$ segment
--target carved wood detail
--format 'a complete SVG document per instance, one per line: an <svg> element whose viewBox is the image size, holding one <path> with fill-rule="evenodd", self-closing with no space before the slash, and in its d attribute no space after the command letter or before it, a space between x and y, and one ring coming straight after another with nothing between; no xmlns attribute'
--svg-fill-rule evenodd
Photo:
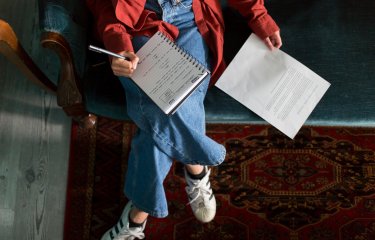
<svg viewBox="0 0 375 240"><path fill-rule="evenodd" d="M80 87L80 80L75 70L73 56L69 45L63 36L58 33L52 32L46 32L42 34L41 41L42 47L48 48L54 51L58 56L60 60L61 65L59 83L58 81L57 99L58 105L64 108L79 104L82 104L82 95Z"/></svg>
<svg viewBox="0 0 375 240"><path fill-rule="evenodd" d="M75 69L73 55L70 46L63 36L58 33L52 32L46 32L42 34L41 43L43 47L53 50L59 57L61 65L60 74L57 91L57 102L59 106L61 106L68 116L71 116L77 123L78 121L80 127L87 128L91 128L95 126L96 122L96 115L88 113L84 106L82 94L81 81Z"/></svg>

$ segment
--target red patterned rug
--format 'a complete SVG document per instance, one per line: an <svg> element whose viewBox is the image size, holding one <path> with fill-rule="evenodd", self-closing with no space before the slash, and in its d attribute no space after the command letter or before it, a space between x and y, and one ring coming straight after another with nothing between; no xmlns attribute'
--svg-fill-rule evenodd
<svg viewBox="0 0 375 240"><path fill-rule="evenodd" d="M166 193L168 198L170 215L163 219L150 218L147 225L146 235L148 239L184 239L241 240L251 239L258 240L274 239L279 240L375 240L375 129L359 128L344 128L303 127L293 141L272 127L267 126L228 125L209 124L208 135L226 146L228 153L225 162L218 167L213 168L211 181L218 202L216 218L209 224L200 224L193 216L184 190L185 184L181 165L175 163L165 182ZM69 240L99 239L102 234L116 222L127 200L122 193L126 162L131 137L135 130L135 125L101 118L95 130L86 131L73 126L68 193L64 239Z"/></svg>

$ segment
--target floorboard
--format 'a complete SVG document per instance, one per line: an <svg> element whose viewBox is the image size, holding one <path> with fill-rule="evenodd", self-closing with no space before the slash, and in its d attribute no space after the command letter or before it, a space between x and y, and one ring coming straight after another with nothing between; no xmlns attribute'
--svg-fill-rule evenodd
<svg viewBox="0 0 375 240"><path fill-rule="evenodd" d="M56 104L56 97L45 92L25 78L14 65L8 63L4 56L0 56L0 240L6 240L25 239L29 240L40 239L57 240L62 239L66 189L66 185L69 151L71 121ZM57 71L50 68L51 63L57 59L39 46L38 9L36 0L17 0L7 1L1 0L0 5L0 18L8 22L13 28L24 48L50 78L56 81L57 77Z"/></svg>

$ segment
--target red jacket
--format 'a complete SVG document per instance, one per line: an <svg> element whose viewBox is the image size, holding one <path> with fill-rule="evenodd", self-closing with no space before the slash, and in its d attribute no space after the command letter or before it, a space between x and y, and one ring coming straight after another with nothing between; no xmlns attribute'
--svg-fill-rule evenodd
<svg viewBox="0 0 375 240"><path fill-rule="evenodd" d="M86 0L87 4L95 18L98 32L97 33L107 49L114 52L129 51L133 51L133 47L131 41L132 36L139 35L144 35L151 36L158 30L162 32L172 39L176 39L178 35L178 30L175 26L157 19L155 12L144 9L146 0ZM195 16L195 21L201 34L210 48L213 54L211 83L214 83L225 69L225 65L223 57L223 47L224 41L223 37L224 29L224 21L219 0L193 0L193 9ZM239 11L246 19L250 28L262 39L266 38L279 29L275 22L268 14L264 4L264 0L228 0L228 5Z"/></svg>

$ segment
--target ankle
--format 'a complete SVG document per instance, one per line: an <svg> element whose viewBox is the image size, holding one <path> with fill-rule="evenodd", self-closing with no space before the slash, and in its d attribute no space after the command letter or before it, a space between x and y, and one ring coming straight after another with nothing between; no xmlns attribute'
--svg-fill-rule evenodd
<svg viewBox="0 0 375 240"><path fill-rule="evenodd" d="M147 213L140 210L135 207L130 211L128 218L129 218L129 223L132 223L138 225L142 225L147 219L148 215Z"/></svg>
<svg viewBox="0 0 375 240"><path fill-rule="evenodd" d="M187 173L190 178L195 180L199 180L203 178L206 174L207 172L205 167L201 166L202 167L199 171L199 168L195 168L194 171L189 171L189 169L190 168L186 167Z"/></svg>
<svg viewBox="0 0 375 240"><path fill-rule="evenodd" d="M129 226L129 228L133 228L142 227L144 223L146 220L141 223L134 222L131 218L132 217L128 216Z"/></svg>
<svg viewBox="0 0 375 240"><path fill-rule="evenodd" d="M205 168L204 166L200 165L195 165L187 164L186 163L185 168L187 171L188 172L194 175L201 173Z"/></svg>

